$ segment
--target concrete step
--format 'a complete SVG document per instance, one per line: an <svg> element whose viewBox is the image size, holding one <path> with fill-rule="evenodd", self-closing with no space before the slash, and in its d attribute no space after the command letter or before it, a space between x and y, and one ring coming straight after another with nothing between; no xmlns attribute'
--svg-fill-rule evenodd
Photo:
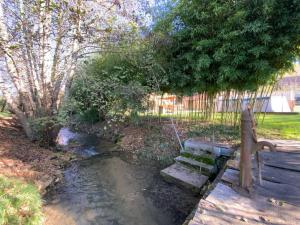
<svg viewBox="0 0 300 225"><path fill-rule="evenodd" d="M193 168L197 170L202 174L209 176L213 174L215 171L215 167L213 165L209 165L205 163L200 162L194 159L182 156L179 156L175 158L175 162L176 161L185 165Z"/></svg>
<svg viewBox="0 0 300 225"><path fill-rule="evenodd" d="M196 193L199 193L203 185L207 182L208 178L208 176L203 175L199 172L196 171L192 169L190 169L183 165L179 163L176 163L165 169L160 172L162 176L163 176L165 180L171 183L175 183L175 184L184 188L189 189Z"/></svg>
<svg viewBox="0 0 300 225"><path fill-rule="evenodd" d="M184 151L182 152L187 152L194 155L204 155L202 154L214 155L215 157L224 156L230 156L233 154L234 150L227 147L223 146L219 144L213 144L208 142L204 142L200 140L198 140L194 138L189 138L191 139L187 139L184 143Z"/></svg>
<svg viewBox="0 0 300 225"><path fill-rule="evenodd" d="M213 154L204 152L199 150L195 151L193 149L190 149L186 150L180 151L180 155L184 157L196 159L197 161L208 164L213 165L216 163L217 156Z"/></svg>

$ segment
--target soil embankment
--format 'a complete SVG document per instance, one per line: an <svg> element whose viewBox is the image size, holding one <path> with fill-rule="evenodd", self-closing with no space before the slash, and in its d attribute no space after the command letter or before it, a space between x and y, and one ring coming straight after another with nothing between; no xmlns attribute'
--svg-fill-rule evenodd
<svg viewBox="0 0 300 225"><path fill-rule="evenodd" d="M107 139L113 142L119 146L120 150L134 155L141 159L157 161L163 165L167 165L173 162L174 157L179 155L180 146L176 137L174 129L170 123L155 121L150 122L148 121L142 121L137 124L128 121L126 122L118 123L100 122L92 125L84 123L83 124L71 125L72 128L82 133L93 134L103 139ZM182 141L186 139L188 130L186 127L177 125L179 135Z"/></svg>
<svg viewBox="0 0 300 225"><path fill-rule="evenodd" d="M73 157L72 154L56 152L39 146L39 145L28 140L24 134L21 127L18 123L17 120L11 117L0 117L0 174L5 176L18 178L27 182L34 183L42 194L45 194L47 188L57 182L62 178L62 170Z"/></svg>

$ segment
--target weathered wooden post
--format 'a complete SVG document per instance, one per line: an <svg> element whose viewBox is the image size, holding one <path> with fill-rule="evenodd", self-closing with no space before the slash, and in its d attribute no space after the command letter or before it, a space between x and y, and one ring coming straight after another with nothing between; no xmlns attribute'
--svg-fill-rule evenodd
<svg viewBox="0 0 300 225"><path fill-rule="evenodd" d="M240 163L240 186L245 189L250 190L253 182L252 169L252 153L254 153L256 157L257 171L257 177L259 181L260 185L262 180L261 171L261 162L259 152L265 148L263 147L268 147L272 151L274 151L276 147L272 143L265 141L258 141L256 133L256 126L254 116L252 111L250 107L248 107L242 112L241 121L241 140Z"/></svg>
<svg viewBox="0 0 300 225"><path fill-rule="evenodd" d="M254 146L253 145L253 133L252 128L253 130L251 114L249 109L245 109L242 113L241 118L241 141L240 162L240 185L241 187L249 190L249 189L252 185L252 151Z"/></svg>

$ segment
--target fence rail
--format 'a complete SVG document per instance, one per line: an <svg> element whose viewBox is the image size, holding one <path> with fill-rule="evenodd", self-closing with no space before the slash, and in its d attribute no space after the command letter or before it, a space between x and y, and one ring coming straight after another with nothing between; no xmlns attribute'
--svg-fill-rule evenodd
<svg viewBox="0 0 300 225"><path fill-rule="evenodd" d="M161 96L157 95L151 95L147 102L147 110L140 115L150 120L154 118L163 121L169 121L168 118L172 118L177 123L192 123L215 122L237 126L239 123L241 111L248 105L250 105L256 113L256 119L263 119L265 113L268 107L270 97L272 92L272 88L264 88L256 92L237 92L233 91L220 93L213 96L206 94L208 93L195 94L191 96L180 96L165 94Z"/></svg>

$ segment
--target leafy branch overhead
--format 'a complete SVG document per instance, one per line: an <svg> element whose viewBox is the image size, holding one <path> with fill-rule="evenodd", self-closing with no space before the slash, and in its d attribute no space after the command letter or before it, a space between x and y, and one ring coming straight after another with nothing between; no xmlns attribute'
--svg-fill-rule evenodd
<svg viewBox="0 0 300 225"><path fill-rule="evenodd" d="M100 56L94 57L82 64L80 70L75 75L71 90L70 100L67 107L70 112L78 115L82 118L92 122L107 119L107 116L119 115L123 116L127 114L134 115L146 109L146 99L149 94L154 92L158 93L161 85L166 84L164 71L156 61L153 56L153 52L146 42L141 41L130 45L122 45L124 52L114 53L107 53Z"/></svg>
<svg viewBox="0 0 300 225"><path fill-rule="evenodd" d="M262 1L264 0L252 1L244 0L240 1L196 0L182 0L155 26L155 32L160 34L162 44L157 54L166 60L165 66L168 71L168 77L171 85L165 87L166 90L184 93L206 92L213 93L232 89L239 90L256 90L260 86L274 80L277 75L292 68L292 64L300 54L300 1L294 0L283 1L279 0Z"/></svg>
<svg viewBox="0 0 300 225"><path fill-rule="evenodd" d="M41 117L55 116L69 95L69 91L77 66L78 61L89 54L104 51L108 43L117 43L126 33L128 38L132 38L130 34L139 17L136 12L142 8L141 4L134 4L129 0L108 1L56 0L23 1L5 0L0 3L0 62L1 66L0 89L9 107L18 117L28 137L35 139L33 130L31 128L29 121Z"/></svg>

